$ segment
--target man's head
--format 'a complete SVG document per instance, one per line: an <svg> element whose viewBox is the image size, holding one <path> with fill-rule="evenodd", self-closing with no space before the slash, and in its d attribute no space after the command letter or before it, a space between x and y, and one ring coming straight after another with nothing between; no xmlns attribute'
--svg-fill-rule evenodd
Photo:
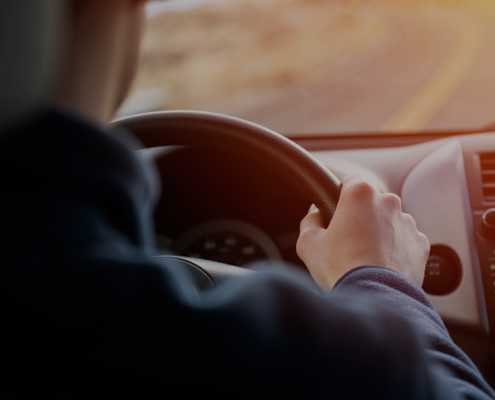
<svg viewBox="0 0 495 400"><path fill-rule="evenodd" d="M57 105L70 109L100 122L108 121L126 96L134 76L138 58L143 18L143 5L146 0L69 0L69 9L67 13L67 38L66 49L62 58L62 71L57 98Z"/></svg>

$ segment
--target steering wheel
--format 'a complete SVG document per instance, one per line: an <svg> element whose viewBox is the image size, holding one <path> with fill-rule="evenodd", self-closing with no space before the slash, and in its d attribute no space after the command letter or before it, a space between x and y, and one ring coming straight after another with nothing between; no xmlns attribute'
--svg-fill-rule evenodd
<svg viewBox="0 0 495 400"><path fill-rule="evenodd" d="M211 113L191 111L168 111L148 113L117 120L116 125L132 132L146 148L169 146L221 146L227 151L235 149L253 160L267 160L290 178L320 210L324 224L328 224L335 210L341 190L341 182L331 171L321 165L309 152L280 134L260 125L237 118ZM221 279L232 274L243 273L240 268L202 260L187 260L187 266L195 265L203 273L208 272L209 277ZM181 257L172 257L178 261Z"/></svg>

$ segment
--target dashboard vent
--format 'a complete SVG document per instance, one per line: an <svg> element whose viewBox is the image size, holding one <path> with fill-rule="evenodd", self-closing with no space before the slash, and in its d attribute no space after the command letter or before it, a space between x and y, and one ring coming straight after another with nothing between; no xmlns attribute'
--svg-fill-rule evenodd
<svg viewBox="0 0 495 400"><path fill-rule="evenodd" d="M495 152L491 153L481 153L480 156L481 177L482 185L482 190L485 201L495 202Z"/></svg>

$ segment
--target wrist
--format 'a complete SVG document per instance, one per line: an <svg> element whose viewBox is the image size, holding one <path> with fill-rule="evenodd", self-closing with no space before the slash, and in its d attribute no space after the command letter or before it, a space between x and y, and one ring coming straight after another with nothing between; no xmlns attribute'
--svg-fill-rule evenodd
<svg viewBox="0 0 495 400"><path fill-rule="evenodd" d="M397 274L397 271L388 267L379 265L362 265L357 267L356 267L349 270L338 279L335 283L333 287L334 289L342 284L349 278L354 277L354 275L362 273L366 273L366 274L375 272L382 273L388 273Z"/></svg>

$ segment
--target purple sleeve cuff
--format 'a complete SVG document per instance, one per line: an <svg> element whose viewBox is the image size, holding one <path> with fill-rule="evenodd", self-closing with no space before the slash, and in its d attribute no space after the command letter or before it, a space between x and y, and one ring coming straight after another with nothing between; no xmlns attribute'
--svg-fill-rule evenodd
<svg viewBox="0 0 495 400"><path fill-rule="evenodd" d="M387 293L385 295L399 298L405 296L410 298L433 310L433 306L422 289L408 280L403 274L392 269L380 266L364 266L354 269L348 272L338 280L334 288L335 291L349 290L353 290L373 292L376 296L382 293Z"/></svg>

